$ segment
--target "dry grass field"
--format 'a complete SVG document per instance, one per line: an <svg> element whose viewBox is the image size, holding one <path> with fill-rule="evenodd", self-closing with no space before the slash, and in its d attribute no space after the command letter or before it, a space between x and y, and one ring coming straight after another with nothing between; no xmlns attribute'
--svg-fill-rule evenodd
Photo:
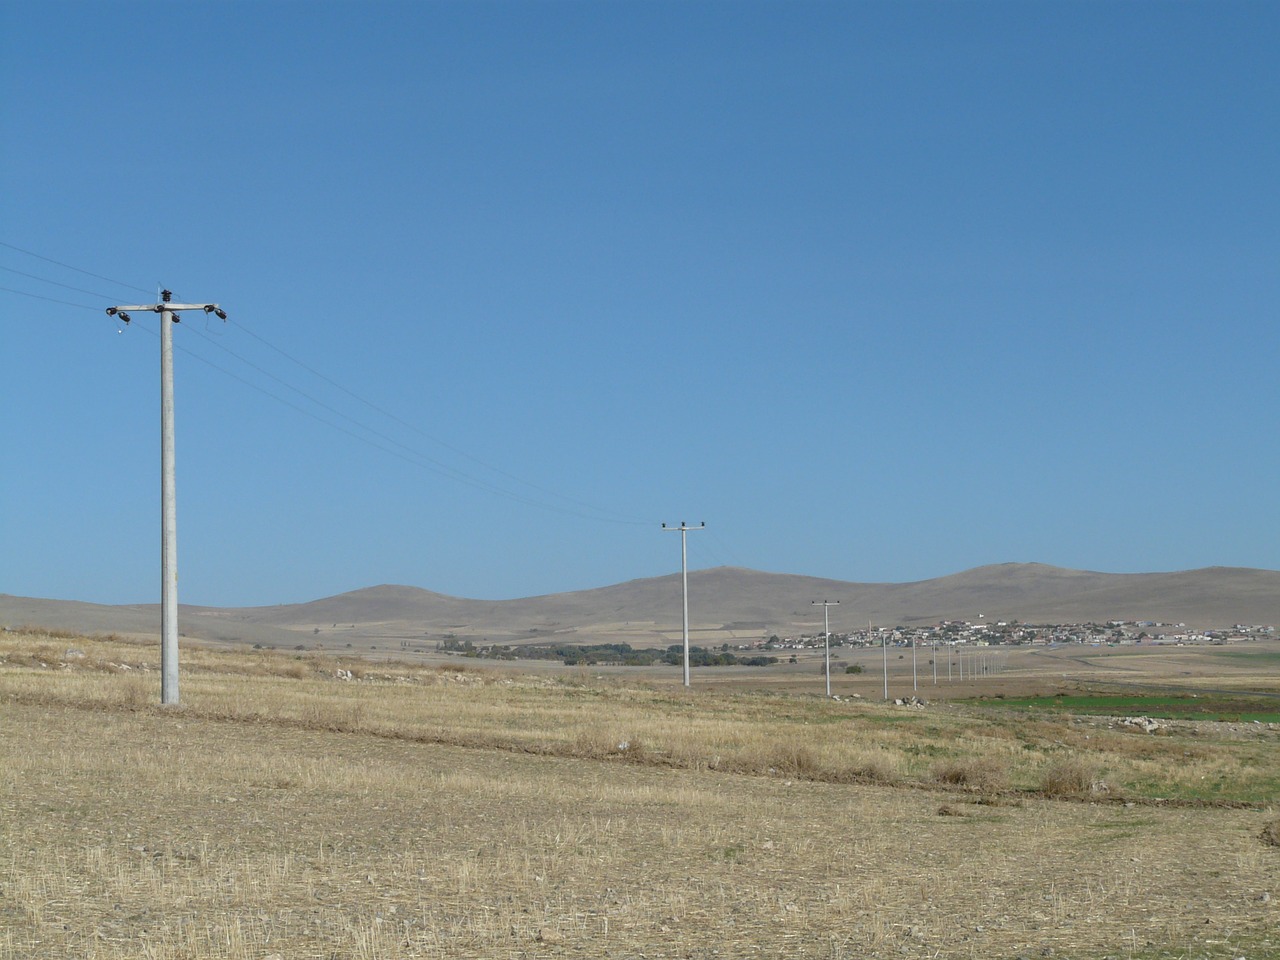
<svg viewBox="0 0 1280 960"><path fill-rule="evenodd" d="M183 649L182 706L158 707L158 652L152 645L15 630L0 636L0 957L178 960L617 957L1224 958L1280 957L1280 725L1186 721L1147 735L1106 718L1007 710L994 701L906 708L853 698L705 683L694 689L593 672L522 673L458 664L406 665L243 650ZM1185 680L1231 690L1237 660ZM1133 659L1130 674L1182 677L1186 671ZM1120 670L1106 662L1077 664L1077 687L1086 672Z"/></svg>

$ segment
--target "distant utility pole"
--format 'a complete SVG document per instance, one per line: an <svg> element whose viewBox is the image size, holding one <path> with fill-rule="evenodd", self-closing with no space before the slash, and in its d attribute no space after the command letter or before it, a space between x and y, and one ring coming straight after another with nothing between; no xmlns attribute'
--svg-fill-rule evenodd
<svg viewBox="0 0 1280 960"><path fill-rule="evenodd" d="M829 607L833 605L839 605L840 601L814 600L811 605L822 605L824 609L824 640L825 664L826 696L831 698L830 654L829 643Z"/></svg>
<svg viewBox="0 0 1280 960"><path fill-rule="evenodd" d="M882 642L882 651L884 684L884 701L889 700L888 682L887 633L881 632ZM870 635L871 629L871 624L869 621L868 631Z"/></svg>
<svg viewBox="0 0 1280 960"><path fill-rule="evenodd" d="M698 530L705 529L705 522L700 523L697 527L690 527L683 520L679 527L669 527L663 522L662 529L672 531L679 530L681 534L682 552L683 617L683 684L686 688L691 686L690 669L689 613L688 604L687 547L687 533L691 530Z"/></svg>
<svg viewBox="0 0 1280 960"><path fill-rule="evenodd" d="M162 463L161 494L162 506L161 701L164 705L178 704L178 662L175 469L172 334L171 324L181 322L177 310L201 310L207 314L212 313L226 321L226 315L217 304L171 304L171 291L162 290L161 303L150 305L130 305L107 307L106 313L127 323L131 320L129 312L155 312L161 314L161 457Z"/></svg>

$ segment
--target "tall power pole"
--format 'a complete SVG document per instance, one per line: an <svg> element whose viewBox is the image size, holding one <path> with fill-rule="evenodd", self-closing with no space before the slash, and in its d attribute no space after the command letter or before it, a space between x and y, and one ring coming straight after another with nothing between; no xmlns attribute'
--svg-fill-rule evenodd
<svg viewBox="0 0 1280 960"><path fill-rule="evenodd" d="M824 638L826 695L829 699L831 695L830 660L829 638L830 634L829 627L829 607L833 605L839 605L840 601L817 600L811 601L811 605L821 604L824 608Z"/></svg>
<svg viewBox="0 0 1280 960"><path fill-rule="evenodd" d="M688 593L687 558L687 531L705 529L705 522L700 523L697 527L690 527L683 520L679 527L668 527L664 522L661 527L665 530L677 530L681 531L682 555L683 622L683 684L686 688L691 686Z"/></svg>
<svg viewBox="0 0 1280 960"><path fill-rule="evenodd" d="M200 310L226 320L226 315L217 304L172 304L170 290L161 292L161 303L150 305L129 305L109 307L105 310L109 316L117 316L126 323L130 322L129 312L155 312L161 314L161 458L162 542L161 546L162 586L161 609L161 704L170 705L179 703L178 680L178 662L175 457L174 446L173 353L171 324L181 322L177 310Z"/></svg>

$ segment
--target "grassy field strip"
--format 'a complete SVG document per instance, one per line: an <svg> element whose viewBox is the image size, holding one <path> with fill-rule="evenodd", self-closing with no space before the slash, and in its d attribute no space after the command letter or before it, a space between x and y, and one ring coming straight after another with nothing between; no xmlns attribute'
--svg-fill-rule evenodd
<svg viewBox="0 0 1280 960"><path fill-rule="evenodd" d="M937 797L894 790L455 748L341 732L209 720L180 711L91 712L59 705L7 705L0 717L0 878L0 958L79 957L96 960L204 958L603 957L1016 957L1051 949L1058 957L1145 956L1261 957L1279 947L1274 928L1277 854L1256 839L1265 816L1255 811L1133 809L1032 802L1009 808L955 802L940 816Z"/></svg>
<svg viewBox="0 0 1280 960"><path fill-rule="evenodd" d="M1249 737L1216 733L1153 737L1096 723L1073 723L993 709L973 710L940 706L917 711L880 704L786 695L694 691L510 673L382 665L348 681L334 678L351 667L324 658L196 649L184 660L183 715L362 734L384 738L830 782L911 783L986 793L1041 790L1090 795L1117 795L1264 804L1280 794L1279 736L1265 729ZM147 647L111 641L77 641L78 656L67 657L68 641L9 635L0 640L0 693L24 702L75 705L96 710L150 710L158 683ZM1062 789L1064 769L1077 771L1076 789Z"/></svg>

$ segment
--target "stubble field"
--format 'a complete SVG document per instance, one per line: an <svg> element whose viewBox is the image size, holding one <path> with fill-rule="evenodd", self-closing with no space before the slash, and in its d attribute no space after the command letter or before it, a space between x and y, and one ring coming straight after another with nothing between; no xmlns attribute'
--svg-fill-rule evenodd
<svg viewBox="0 0 1280 960"><path fill-rule="evenodd" d="M1267 957L1280 955L1280 730L1267 724L1176 722L1148 735L1101 718L1007 710L997 703L906 708L798 693L673 687L578 672L560 676L332 660L245 651L183 650L182 706L160 709L154 647L20 631L0 638L0 958L204 958L702 957Z"/></svg>

